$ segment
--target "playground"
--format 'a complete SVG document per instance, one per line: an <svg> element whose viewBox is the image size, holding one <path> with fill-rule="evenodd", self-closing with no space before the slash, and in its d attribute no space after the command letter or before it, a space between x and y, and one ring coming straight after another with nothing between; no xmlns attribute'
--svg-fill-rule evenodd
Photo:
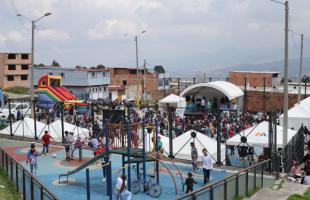
<svg viewBox="0 0 310 200"><path fill-rule="evenodd" d="M89 168L89 183L90 189L89 193L91 199L109 199L107 192L108 185L112 186L112 191L114 196L114 190L117 178L124 170L128 177L128 165L122 166L122 156L118 154L112 154L110 158L111 163L111 183L108 182L108 178L103 182L103 176L101 164L95 162L86 166L81 170L69 176L67 182L66 178L62 177L59 183L59 174L65 174L79 167L93 159L92 151L88 150L83 150L83 160L80 162L77 157L72 161L65 161L65 152L63 148L58 146L52 146L49 155L44 157L40 156L38 159L38 165L37 178L51 191L55 193L57 197L64 200L79 199L86 199L87 195L86 169ZM161 195L158 197L164 199L173 199L178 195L184 194L183 187L183 181L180 175L185 179L187 175L187 173L191 171L191 165L177 163L175 166L170 162L164 160L163 163L159 165L159 184L162 189ZM27 168L29 168L26 163L26 154L29 149L30 143L25 142L1 139L0 144L7 152L21 163ZM213 170L211 173L211 183L221 179L228 175L228 173L222 170ZM130 165L131 179L131 188L133 183L137 178L137 165L133 163ZM193 187L198 188L203 185L203 176L202 172L194 173L194 179L199 183ZM148 162L146 165L146 174L154 176L154 162ZM142 191L138 193L133 195L133 199L147 199L152 198ZM37 143L37 151L41 152L41 146ZM156 183L156 178L152 178L154 183ZM142 164L140 163L140 169Z"/></svg>

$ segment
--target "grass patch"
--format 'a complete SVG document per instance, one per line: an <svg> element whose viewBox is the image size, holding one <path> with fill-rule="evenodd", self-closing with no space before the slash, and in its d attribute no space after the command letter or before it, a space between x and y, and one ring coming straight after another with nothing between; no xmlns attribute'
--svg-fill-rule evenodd
<svg viewBox="0 0 310 200"><path fill-rule="evenodd" d="M24 87L20 86L16 86L18 87L14 87L6 89L6 91L11 93L18 94L28 94L29 88Z"/></svg>
<svg viewBox="0 0 310 200"><path fill-rule="evenodd" d="M257 192L260 190L260 187L256 187L255 189L249 191L248 193L249 194L245 196L241 195L238 196L233 199L235 200L241 200L245 198L246 197L250 198L251 197Z"/></svg>
<svg viewBox="0 0 310 200"><path fill-rule="evenodd" d="M298 194L294 194L290 196L289 197L287 200L310 200L310 189L308 188L306 192L302 195Z"/></svg>
<svg viewBox="0 0 310 200"><path fill-rule="evenodd" d="M236 200L241 200L245 198L245 196L241 195L238 196L233 199Z"/></svg>
<svg viewBox="0 0 310 200"><path fill-rule="evenodd" d="M0 185L3 185L5 187L4 189L0 188L0 199L7 200L21 200L21 199L20 195L16 192L16 189L13 184L5 174L3 170L1 168L0 171Z"/></svg>

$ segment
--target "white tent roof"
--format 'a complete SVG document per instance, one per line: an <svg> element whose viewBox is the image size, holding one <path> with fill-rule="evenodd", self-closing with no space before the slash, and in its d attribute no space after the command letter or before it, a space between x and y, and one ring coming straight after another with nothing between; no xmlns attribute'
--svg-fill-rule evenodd
<svg viewBox="0 0 310 200"><path fill-rule="evenodd" d="M34 126L34 121L32 118L26 117L22 120L20 120L12 124L12 131L13 135L18 136L26 137L29 138L33 138L35 137ZM36 121L37 137L41 138L43 136L39 134L42 132L43 132L46 127L46 125L45 124L38 121ZM9 126L4 129L0 130L0 133L3 134L9 135L10 133L10 128Z"/></svg>
<svg viewBox="0 0 310 200"><path fill-rule="evenodd" d="M164 98L159 101L160 104L179 104L183 101L185 101L185 98L172 94L170 94L170 95Z"/></svg>
<svg viewBox="0 0 310 200"><path fill-rule="evenodd" d="M76 138L79 136L82 138L89 137L89 130L85 128L82 128L66 122L64 122L64 131L72 132L74 133L74 137ZM57 120L55 121L49 125L49 129L48 130L50 134L54 139L56 141L57 141L61 142L62 138L62 131L61 120Z"/></svg>
<svg viewBox="0 0 310 200"><path fill-rule="evenodd" d="M195 145L198 151L198 155L202 157L202 149L206 148L213 159L214 164L215 163L217 158L217 141L216 141L205 135L199 132L192 130L190 130L173 139L173 153L176 154L175 157L180 159L191 160L191 151L190 142L195 142ZM225 159L225 146L221 144L221 158L223 162ZM169 152L169 140L168 138L168 142L163 144L163 146L166 152ZM196 137L194 140L191 136L191 132L196 132Z"/></svg>
<svg viewBox="0 0 310 200"><path fill-rule="evenodd" d="M151 140L153 136L153 133L150 134L145 131L146 135L145 138L145 142L146 152L151 152L153 149L153 145L154 147L152 140ZM163 144L163 146L169 143L169 138L160 134L157 135L160 137Z"/></svg>
<svg viewBox="0 0 310 200"><path fill-rule="evenodd" d="M202 88L209 88L214 89L221 92L222 93L230 100L235 99L233 98L239 97L244 95L243 91L237 86L229 82L223 81L213 81L215 82L201 83L195 84L188 87L180 94L180 96L184 96L188 93L190 92L194 92L198 91ZM209 91L207 92L212 92L210 91Z"/></svg>
<svg viewBox="0 0 310 200"><path fill-rule="evenodd" d="M243 131L231 138L226 141L226 145L239 145L241 141L241 139L240 135L246 137L247 139L247 143L251 146L255 146L268 147L269 143L268 144L269 136L269 124L267 121L263 121L256 126L254 126ZM283 144L283 127L279 126L277 126L277 146L278 148L282 148ZM288 141L290 141L292 137L296 134L296 131L288 129Z"/></svg>
<svg viewBox="0 0 310 200"><path fill-rule="evenodd" d="M289 128L293 128L296 130L297 130L301 127L302 123L303 125L309 127L310 125L310 105L309 98L306 99L300 102L300 104L295 104L295 106L288 110L288 126ZM279 117L280 123L282 126L283 124L283 119L284 115L283 114Z"/></svg>

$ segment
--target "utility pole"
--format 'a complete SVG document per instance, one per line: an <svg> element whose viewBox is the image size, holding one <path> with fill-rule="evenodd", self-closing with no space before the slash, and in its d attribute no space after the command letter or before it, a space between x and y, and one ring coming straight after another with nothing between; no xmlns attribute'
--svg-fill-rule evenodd
<svg viewBox="0 0 310 200"><path fill-rule="evenodd" d="M289 10L288 1L285 1L284 6L285 4L285 47L284 72L284 104L283 109L284 113L283 124L283 147L287 144L288 132L288 16Z"/></svg>
<svg viewBox="0 0 310 200"><path fill-rule="evenodd" d="M303 34L301 34L301 45L300 49L301 47L300 52L300 61L299 76L299 80L298 95L298 104L300 103L301 97L301 83L302 75L303 59Z"/></svg>

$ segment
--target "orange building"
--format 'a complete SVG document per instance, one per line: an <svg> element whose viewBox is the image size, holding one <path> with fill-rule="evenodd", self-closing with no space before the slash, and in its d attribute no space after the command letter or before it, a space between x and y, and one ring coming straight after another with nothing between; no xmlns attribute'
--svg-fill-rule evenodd
<svg viewBox="0 0 310 200"><path fill-rule="evenodd" d="M19 86L28 87L30 86L29 79L29 69L31 66L31 54L27 53L0 53L0 87L3 89Z"/></svg>
<svg viewBox="0 0 310 200"><path fill-rule="evenodd" d="M246 82L247 87L264 87L264 80L265 82L265 87L272 87L278 85L280 81L279 78L279 74L278 72L258 71L233 71L229 72L229 81L234 84L243 87L245 84L245 80Z"/></svg>
<svg viewBox="0 0 310 200"><path fill-rule="evenodd" d="M126 95L126 99L136 99L137 96L142 99L152 99L153 94L158 90L158 83L157 74L153 73L146 69L139 69L139 74L137 75L137 68L108 68L110 75L110 79L109 92L118 93L118 96L122 95ZM116 95L111 95L114 96Z"/></svg>

